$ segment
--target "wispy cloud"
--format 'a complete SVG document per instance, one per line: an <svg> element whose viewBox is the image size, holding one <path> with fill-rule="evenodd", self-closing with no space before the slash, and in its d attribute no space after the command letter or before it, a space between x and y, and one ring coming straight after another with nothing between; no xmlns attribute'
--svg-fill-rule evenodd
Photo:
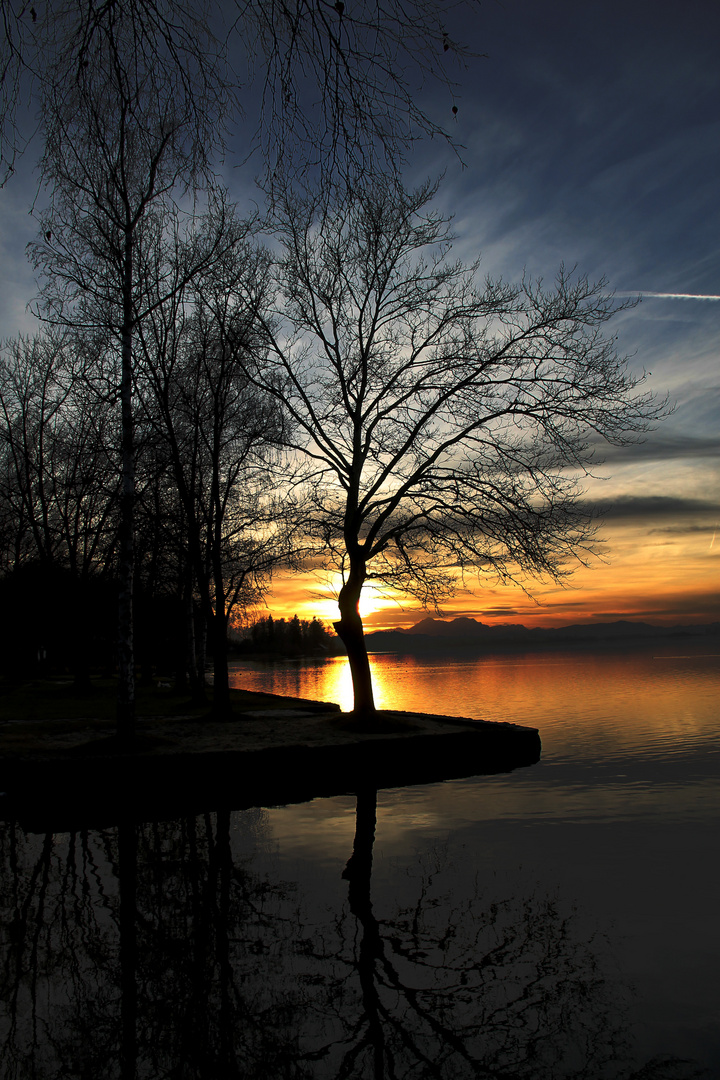
<svg viewBox="0 0 720 1080"><path fill-rule="evenodd" d="M603 443L598 439L593 444L599 461L615 466L625 462L671 461L701 459L718 459L720 455L720 437L710 435L699 437L685 436L682 432L676 433L671 431L666 434L662 432L650 435L645 442L619 446ZM712 388L706 391L706 395L714 404L716 397Z"/></svg>
<svg viewBox="0 0 720 1080"><path fill-rule="evenodd" d="M710 548L714 547L713 546L716 529L712 524L702 525L693 524L691 525L667 526L667 527L649 530L648 535L672 535L687 536L691 534L695 534L704 533L708 534L712 533L712 537Z"/></svg>
<svg viewBox="0 0 720 1080"><path fill-rule="evenodd" d="M710 294L697 294L650 292L639 290L637 292L623 291L616 294L620 297L629 297L640 296L643 298L652 298L676 300L720 301L720 295Z"/></svg>
<svg viewBox="0 0 720 1080"><path fill-rule="evenodd" d="M720 509L717 503L702 499L662 496L621 495L613 499L598 499L588 505L604 518L622 518L645 519L705 514L711 514L716 517ZM684 525L683 531L688 531Z"/></svg>

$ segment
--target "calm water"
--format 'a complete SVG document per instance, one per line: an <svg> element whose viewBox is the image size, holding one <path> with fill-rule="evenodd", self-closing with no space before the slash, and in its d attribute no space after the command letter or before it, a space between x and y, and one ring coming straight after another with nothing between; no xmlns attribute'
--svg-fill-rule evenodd
<svg viewBox="0 0 720 1080"><path fill-rule="evenodd" d="M118 827L75 834L26 835L19 827L2 826L4 943L0 963L4 1010L0 1017L1 1077L296 1078L578 1078L684 1078L699 1074L720 1078L720 786L720 657L665 646L658 654L505 654L471 662L386 656L373 660L380 705L523 722L542 729L542 763L510 774L378 792L376 810L372 793L267 809ZM334 660L316 664L237 665L237 685L348 703L344 663Z"/></svg>

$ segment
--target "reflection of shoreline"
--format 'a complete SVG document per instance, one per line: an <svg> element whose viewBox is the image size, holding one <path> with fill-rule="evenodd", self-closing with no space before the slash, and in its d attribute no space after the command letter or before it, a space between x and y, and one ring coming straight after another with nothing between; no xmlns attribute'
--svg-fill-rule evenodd
<svg viewBox="0 0 720 1080"><path fill-rule="evenodd" d="M621 972L617 972L604 902L589 907L577 898L576 881L539 883L525 864L508 874L487 836L470 846L440 842L405 851L399 865L387 860L384 835L391 820L376 811L376 793L366 789L357 801L353 855L346 868L348 902L309 866L304 888L274 860L263 865L273 815L223 813L169 822L74 835L34 837L0 824L0 849L11 886L3 897L2 921L13 928L0 959L0 998L10 1005L11 1025L2 1031L6 1080L58 1075L74 1080L93 1075L118 1080L122 1052L123 1080L138 1076L230 1077L251 1076L297 1080L367 1080L411 1075L420 1080L474 1080L489 1076L515 1080L688 1080L697 1074L690 1063L656 1057L638 1073ZM526 862L527 834L514 828L501 843L513 864ZM558 844L557 864L570 864L589 838L576 834L576 852ZM664 1034L638 1052L643 1061L669 1043ZM350 840L346 829L343 855L330 870L337 882ZM601 877L610 895L617 879Z"/></svg>

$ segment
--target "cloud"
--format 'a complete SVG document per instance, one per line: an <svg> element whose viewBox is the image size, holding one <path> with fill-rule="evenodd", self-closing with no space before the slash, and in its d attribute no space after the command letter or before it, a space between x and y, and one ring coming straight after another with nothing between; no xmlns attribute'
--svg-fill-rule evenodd
<svg viewBox="0 0 720 1080"><path fill-rule="evenodd" d="M720 506L708 500L666 496L647 496L626 495L611 499L594 500L589 506L604 518L623 519L638 519L692 516L706 514L720 515ZM682 530L688 531L689 527Z"/></svg>
<svg viewBox="0 0 720 1080"><path fill-rule="evenodd" d="M508 616L517 616L522 614L522 611L516 607L500 606L493 606L484 608L476 613L478 615L484 615L490 617L495 617L499 615ZM465 610L462 614L470 616L471 612Z"/></svg>
<svg viewBox="0 0 720 1080"><path fill-rule="evenodd" d="M602 461L610 463L646 461L676 461L680 459L693 459L716 458L720 455L720 437L716 436L695 437L679 433L667 435L654 434L645 441L621 446L617 446L596 440L595 445L598 457ZM705 396L714 396L712 387Z"/></svg>
<svg viewBox="0 0 720 1080"><path fill-rule="evenodd" d="M652 298L678 300L719 301L720 301L720 295L708 294L672 293L667 293L638 290L637 292L624 291L615 293L620 297L631 297L640 295L643 298Z"/></svg>
<svg viewBox="0 0 720 1080"><path fill-rule="evenodd" d="M679 525L653 529L649 531L649 535L680 535L685 536L689 534L698 534L702 533L715 535L718 526L711 524L701 525L694 524L690 525Z"/></svg>
<svg viewBox="0 0 720 1080"><path fill-rule="evenodd" d="M683 599L674 605L643 608L636 607L614 611L598 611L588 612L587 617L596 620L622 620L641 621L645 619L667 619L678 620L682 625L687 625L687 601ZM696 615L702 621L716 621L718 606L718 597L710 593L706 598L699 598Z"/></svg>

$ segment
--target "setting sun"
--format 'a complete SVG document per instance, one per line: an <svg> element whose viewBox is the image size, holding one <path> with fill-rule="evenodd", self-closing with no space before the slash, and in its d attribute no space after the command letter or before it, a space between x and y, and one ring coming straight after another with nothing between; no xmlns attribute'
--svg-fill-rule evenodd
<svg viewBox="0 0 720 1080"><path fill-rule="evenodd" d="M319 576L309 573L279 574L266 604L274 617L289 618L296 614L303 619L317 618L327 624L332 624L339 619L338 596L342 583L341 574L335 573ZM401 616L400 604L393 604L390 590L375 585L371 580L364 584L358 611L363 619L374 624L379 616L387 616L389 626L395 616Z"/></svg>
<svg viewBox="0 0 720 1080"><path fill-rule="evenodd" d="M462 589L441 608L443 617L465 615L489 623L521 623L527 626L549 626L600 619L635 619L667 624L715 621L718 617L716 588L718 545L710 546L714 517L696 513L684 528L662 515L660 506L653 520L609 521L601 528L608 545L604 556L577 570L564 587L548 582L527 581L528 595L518 586L498 584L490 578L468 579L468 589ZM342 581L337 573L323 579L311 573L279 573L267 598L267 608L276 618L318 618L330 626L339 618L337 595ZM415 624L428 615L437 616L437 612L424 610L415 600L369 582L363 588L359 609L367 632Z"/></svg>

